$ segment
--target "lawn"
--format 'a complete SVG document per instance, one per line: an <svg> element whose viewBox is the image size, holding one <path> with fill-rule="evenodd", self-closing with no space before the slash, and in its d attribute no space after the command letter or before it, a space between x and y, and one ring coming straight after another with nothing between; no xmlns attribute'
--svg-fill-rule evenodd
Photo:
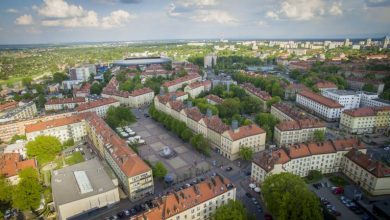
<svg viewBox="0 0 390 220"><path fill-rule="evenodd" d="M81 152L74 152L72 155L65 158L65 161L67 165L71 165L79 163L84 161L84 157L82 156Z"/></svg>

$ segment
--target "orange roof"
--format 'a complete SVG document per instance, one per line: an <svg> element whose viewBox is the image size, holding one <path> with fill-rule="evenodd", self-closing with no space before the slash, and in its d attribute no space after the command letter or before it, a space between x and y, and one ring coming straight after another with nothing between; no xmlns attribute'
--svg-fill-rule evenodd
<svg viewBox="0 0 390 220"><path fill-rule="evenodd" d="M335 147L334 149L333 145L331 141L326 141L321 143L317 143L311 142L313 143L308 143L307 145L311 154L314 155L323 154L332 153L336 152Z"/></svg>
<svg viewBox="0 0 390 220"><path fill-rule="evenodd" d="M363 149L365 148L364 144L357 139L351 138L350 139L346 139L332 140L332 141L334 148L338 151L344 151L352 149L352 148Z"/></svg>
<svg viewBox="0 0 390 220"><path fill-rule="evenodd" d="M203 115L202 114L197 107L193 107L191 108L185 109L185 112L187 116L188 117L197 122L202 119Z"/></svg>
<svg viewBox="0 0 390 220"><path fill-rule="evenodd" d="M254 95L263 100L269 100L273 98L269 95L269 93L253 86L253 85L249 83L244 83L246 84L239 85L248 92Z"/></svg>
<svg viewBox="0 0 390 220"><path fill-rule="evenodd" d="M130 94L130 96L134 96L132 97L143 95L148 93L152 93L154 91L147 87L144 88L132 91Z"/></svg>
<svg viewBox="0 0 390 220"><path fill-rule="evenodd" d="M170 87L174 85L182 83L188 81L198 78L200 78L200 75L196 74L188 74L188 75L181 77L178 78L171 81L166 82L162 85L165 87Z"/></svg>
<svg viewBox="0 0 390 220"><path fill-rule="evenodd" d="M248 137L265 133L265 131L261 128L258 126L254 124L249 125L240 127L239 126L238 131L234 131L231 129L227 131L228 133L228 134L233 141Z"/></svg>
<svg viewBox="0 0 390 220"><path fill-rule="evenodd" d="M292 145L288 146L288 154L291 159L294 159L304 157L312 155L311 154L308 148L305 144L298 144L296 145Z"/></svg>
<svg viewBox="0 0 390 220"><path fill-rule="evenodd" d="M330 108L343 108L343 106L337 102L331 99L315 93L308 91L301 91L301 92L297 94L300 95L312 100L322 105L324 105Z"/></svg>
<svg viewBox="0 0 390 220"><path fill-rule="evenodd" d="M84 119L84 115L83 114L79 114L77 115L73 115L69 117L61 118L48 121L40 122L38 122L34 124L29 124L25 126L25 132L28 133L32 132L45 130L50 128L63 126L68 125L82 121Z"/></svg>
<svg viewBox="0 0 390 220"><path fill-rule="evenodd" d="M375 176L380 178L383 177L390 177L390 168L388 167L380 161L372 160L371 157L366 154L364 154L356 149L352 149L344 156L346 157L350 160Z"/></svg>
<svg viewBox="0 0 390 220"><path fill-rule="evenodd" d="M26 161L21 161L21 158L19 153L8 153L0 155L0 175L4 175L6 178L11 177L17 175L19 171L30 167L35 169L36 167L36 163L34 159L24 160Z"/></svg>
<svg viewBox="0 0 390 220"><path fill-rule="evenodd" d="M345 114L354 117L358 117L375 116L376 114L376 113L372 107L364 107L362 108L353 109L345 110L344 109L343 114Z"/></svg>
<svg viewBox="0 0 390 220"><path fill-rule="evenodd" d="M209 80L205 80L207 81L195 82L194 82L188 85L191 89L197 88L201 86L207 87L211 87L211 81Z"/></svg>
<svg viewBox="0 0 390 220"><path fill-rule="evenodd" d="M85 103L79 105L76 109L76 111L82 111L94 108L101 106L107 105L118 102L116 99L112 98L101 98L103 99L98 99L98 100Z"/></svg>
<svg viewBox="0 0 390 220"><path fill-rule="evenodd" d="M202 119L208 128L220 134L221 134L230 128L229 127L229 126L223 123L221 119L218 116L214 115L210 117L211 118L205 117Z"/></svg>
<svg viewBox="0 0 390 220"><path fill-rule="evenodd" d="M18 102L14 101L9 101L11 102L6 102L0 105L0 111L4 111L12 108L16 108L18 106Z"/></svg>
<svg viewBox="0 0 390 220"><path fill-rule="evenodd" d="M168 103L171 107L174 110L178 112L180 112L183 108L184 110L185 106L182 101L176 100L174 101L169 101Z"/></svg>
<svg viewBox="0 0 390 220"><path fill-rule="evenodd" d="M190 187L179 191L173 192L168 193L168 194L154 200L155 207L140 214L129 219L133 220L150 219L154 220L167 219L174 216L179 213L183 212L209 200L227 192L235 188L228 179L224 178L220 175L216 175L218 176L212 177Z"/></svg>
<svg viewBox="0 0 390 220"><path fill-rule="evenodd" d="M55 99L51 99L47 101L46 105L62 104L75 103L83 103L85 102L85 98L83 97L77 97L73 98L65 98Z"/></svg>
<svg viewBox="0 0 390 220"><path fill-rule="evenodd" d="M323 81L325 80L318 82L314 85L319 89L335 88L337 89L338 88L337 85L332 82L328 81Z"/></svg>
<svg viewBox="0 0 390 220"><path fill-rule="evenodd" d="M284 102L280 102L280 103L273 104L272 107L273 107L285 114L289 117L295 120L311 118L314 118L309 114L299 108L293 106L285 103Z"/></svg>
<svg viewBox="0 0 390 220"><path fill-rule="evenodd" d="M319 128L326 127L326 125L323 121L316 119L299 119L301 120L293 121L283 121L276 125L276 126L280 131L284 131L297 130L311 128Z"/></svg>
<svg viewBox="0 0 390 220"><path fill-rule="evenodd" d="M281 149L278 149L272 152L266 151L261 152L258 156L255 156L254 160L253 158L253 162L262 168L267 172L271 171L274 167L275 164L284 164L291 160L285 151L286 150Z"/></svg>
<svg viewBox="0 0 390 220"><path fill-rule="evenodd" d="M221 98L215 95L211 94L210 94L205 97L205 98L214 102L218 104L222 104L224 100Z"/></svg>
<svg viewBox="0 0 390 220"><path fill-rule="evenodd" d="M171 100L172 100L173 97L176 96L176 98L186 95L187 93L184 92L179 90L179 91L172 92L165 94L161 96L162 95L157 96L158 99L160 103L166 104L167 103Z"/></svg>

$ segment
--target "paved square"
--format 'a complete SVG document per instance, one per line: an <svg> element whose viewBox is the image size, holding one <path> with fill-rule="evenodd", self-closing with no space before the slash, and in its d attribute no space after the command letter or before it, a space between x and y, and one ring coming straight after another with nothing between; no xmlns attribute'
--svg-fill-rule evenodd
<svg viewBox="0 0 390 220"><path fill-rule="evenodd" d="M155 143L154 143L150 145L155 152L158 153L165 145L161 142L157 142Z"/></svg>
<svg viewBox="0 0 390 220"><path fill-rule="evenodd" d="M149 155L148 157L147 155L147 160L153 163L157 162L158 161L160 160L154 155Z"/></svg>
<svg viewBox="0 0 390 220"><path fill-rule="evenodd" d="M178 153L179 154L180 154L184 153L188 151L188 149L183 146L179 146L173 149Z"/></svg>
<svg viewBox="0 0 390 220"><path fill-rule="evenodd" d="M142 137L143 138L149 137L152 135L147 131L140 131L142 132L138 132L138 135Z"/></svg>
<svg viewBox="0 0 390 220"><path fill-rule="evenodd" d="M187 164L184 160L177 156L177 157L170 159L167 161L174 169L177 169L187 165Z"/></svg>
<svg viewBox="0 0 390 220"><path fill-rule="evenodd" d="M148 124L144 126L148 129L152 129L156 127L154 124Z"/></svg>

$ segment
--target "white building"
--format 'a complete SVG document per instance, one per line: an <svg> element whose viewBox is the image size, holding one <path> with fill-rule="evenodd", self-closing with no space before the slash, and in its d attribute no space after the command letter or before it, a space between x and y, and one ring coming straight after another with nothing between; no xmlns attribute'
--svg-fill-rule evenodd
<svg viewBox="0 0 390 220"><path fill-rule="evenodd" d="M70 79L73 80L75 80L88 81L91 75L96 75L96 66L93 64L86 64L81 66L72 68L69 71Z"/></svg>
<svg viewBox="0 0 390 220"><path fill-rule="evenodd" d="M298 93L296 97L296 103L301 106L305 108L311 112L328 121L334 121L338 120L339 117L340 119L340 114L343 108L344 107L337 102L331 99L315 93L308 91L303 91L299 93Z"/></svg>
<svg viewBox="0 0 390 220"><path fill-rule="evenodd" d="M5 147L3 152L4 154L9 153L17 153L22 157L20 158L25 159L27 158L27 154L25 146L26 145L26 141L24 140L18 140L13 144L8 144L6 148Z"/></svg>
<svg viewBox="0 0 390 220"><path fill-rule="evenodd" d="M213 54L210 54L204 57L204 68L211 68L217 64L217 55Z"/></svg>
<svg viewBox="0 0 390 220"><path fill-rule="evenodd" d="M332 89L330 90L323 91L322 95L336 101L343 106L343 110L357 108L360 106L360 102L361 96L360 98L360 93L354 92L355 91L341 90Z"/></svg>
<svg viewBox="0 0 390 220"><path fill-rule="evenodd" d="M112 98L103 98L95 101L88 102L80 105L76 108L76 111L80 113L85 112L95 112L101 117L105 117L108 109L112 106L115 107L117 107L121 104L116 99Z"/></svg>
<svg viewBox="0 0 390 220"><path fill-rule="evenodd" d="M55 111L67 109L73 109L77 106L81 104L86 102L85 98L83 97L78 97L74 98L69 98L55 99L51 99L47 101L45 105L45 110L47 111L51 111L49 110Z"/></svg>
<svg viewBox="0 0 390 220"><path fill-rule="evenodd" d="M381 99L380 99L376 93L362 92L361 95L361 101L360 106L363 107L377 107L390 106L390 101L385 100Z"/></svg>
<svg viewBox="0 0 390 220"><path fill-rule="evenodd" d="M187 92L192 98L196 98L197 96L203 92L210 91L211 87L211 81L209 80L205 80L207 81L195 82L188 85L184 88L184 92Z"/></svg>

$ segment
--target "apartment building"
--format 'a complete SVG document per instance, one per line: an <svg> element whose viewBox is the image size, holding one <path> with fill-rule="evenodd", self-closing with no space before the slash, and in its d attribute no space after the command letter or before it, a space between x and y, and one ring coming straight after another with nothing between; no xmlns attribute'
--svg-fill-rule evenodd
<svg viewBox="0 0 390 220"><path fill-rule="evenodd" d="M96 75L96 66L93 64L83 64L85 65L80 65L80 66L69 69L69 75L71 80L75 80L88 81L91 75Z"/></svg>
<svg viewBox="0 0 390 220"><path fill-rule="evenodd" d="M296 103L310 112L328 121L336 121L340 118L340 114L343 108L344 107L337 102L331 99L315 93L308 91L304 91L297 94L296 101Z"/></svg>
<svg viewBox="0 0 390 220"><path fill-rule="evenodd" d="M348 87L351 89L356 90L362 90L363 88L366 84L370 84L373 85L375 90L376 90L376 94L381 94L383 91L384 87L384 83L380 81L375 79L371 79L354 77L350 77L346 79Z"/></svg>
<svg viewBox="0 0 390 220"><path fill-rule="evenodd" d="M345 164L345 160L344 155L346 154L354 148L365 153L366 151L362 143L355 139L342 139L338 140L331 140L320 143L314 142L291 145L275 150L268 150L260 152L259 154L255 156L252 162L252 168L251 179L256 183L262 183L268 175L289 172L298 175L302 177L307 176L310 170L317 170L323 173L330 173L342 171Z"/></svg>
<svg viewBox="0 0 390 220"><path fill-rule="evenodd" d="M272 99L272 97L265 91L260 90L262 89L257 88L251 84L249 83L244 83L246 84L242 84L239 86L245 90L247 94L260 100L261 102L261 109L264 111L268 111L267 102L268 101Z"/></svg>
<svg viewBox="0 0 390 220"><path fill-rule="evenodd" d="M304 111L299 108L293 106L283 102L280 103L274 104L273 104L270 111L271 115L275 116L279 121L292 121L304 119L314 119L316 118L308 114Z"/></svg>
<svg viewBox="0 0 390 220"><path fill-rule="evenodd" d="M322 121L315 119L300 119L302 120L287 121L283 121L277 124L274 129L274 140L277 146L283 146L291 144L300 143L314 140L314 132L319 131L326 132L326 124Z"/></svg>
<svg viewBox="0 0 390 220"><path fill-rule="evenodd" d="M35 159L22 160L21 154L17 153L5 153L0 155L0 175L5 177L12 185L16 185L19 181L19 177L18 173L23 170L27 168L31 168L35 169L37 168L37 164L35 160Z"/></svg>
<svg viewBox="0 0 390 220"><path fill-rule="evenodd" d="M132 91L129 95L129 107L134 108L140 108L140 107L149 105L153 102L154 96L154 91L147 87L145 88L139 89Z"/></svg>
<svg viewBox="0 0 390 220"><path fill-rule="evenodd" d="M178 91L166 93L166 95L161 89L160 91L160 95L156 95L154 98L154 104L156 108L157 109L164 112L168 114L170 114L170 108L167 108L166 104L170 101L176 100L181 101L187 100L188 98L188 94L182 91Z"/></svg>
<svg viewBox="0 0 390 220"><path fill-rule="evenodd" d="M334 89L338 89L337 85L332 82L323 80L318 82L315 85L315 87L319 89L321 93L327 90Z"/></svg>
<svg viewBox="0 0 390 220"><path fill-rule="evenodd" d="M341 115L340 122L340 128L345 130L350 133L358 134L371 133L378 131L382 131L388 129L390 126L390 107L364 107L360 108L343 111Z"/></svg>
<svg viewBox="0 0 390 220"><path fill-rule="evenodd" d="M232 123L232 128L222 122L222 120L217 116L213 116L210 110L208 110L206 116L201 113L197 107L192 107L191 102L188 102L186 107L181 100L175 99L175 94L169 93L168 94L156 96L154 100L156 109L172 116L173 117L186 123L187 127L191 129L195 133L200 133L209 140L213 148L216 148L219 153L229 159L234 160L238 158L240 154L238 154L240 147L244 146L252 148L256 152L264 149L265 145L266 135L265 131L256 125L251 125L238 127L238 125L236 121Z"/></svg>
<svg viewBox="0 0 390 220"><path fill-rule="evenodd" d="M322 94L324 96L333 100L334 100L343 106L343 110L357 108L360 106L360 93L354 92L355 91L342 90L328 89L330 90L323 91Z"/></svg>
<svg viewBox="0 0 390 220"><path fill-rule="evenodd" d="M355 149L353 149L345 155L345 160L343 168L343 173L360 186L371 194L376 196L381 195L390 194L390 168L381 161L377 161L373 159L368 155L361 152Z"/></svg>
<svg viewBox="0 0 390 220"><path fill-rule="evenodd" d="M206 220L211 219L217 208L228 203L229 200L236 200L236 187L227 179L217 174L216 176L208 178L188 188L169 193L153 200L153 207L137 215L130 218L130 220L142 220L146 219L161 220L183 220L187 219L200 220Z"/></svg>
<svg viewBox="0 0 390 220"><path fill-rule="evenodd" d="M205 92L210 91L211 87L211 81L209 80L205 80L207 81L195 82L188 85L184 88L184 92L187 92L192 98L196 98L200 94L203 92Z"/></svg>
<svg viewBox="0 0 390 220"><path fill-rule="evenodd" d="M374 93L365 92L361 92L361 102L360 106L363 107L367 107L365 106L371 107L375 107L390 106L390 101L381 99L378 96L378 94Z"/></svg>
<svg viewBox="0 0 390 220"><path fill-rule="evenodd" d="M213 105L222 104L224 100L221 98L215 95L211 94L210 94L205 97L208 103Z"/></svg>
<svg viewBox="0 0 390 220"><path fill-rule="evenodd" d="M202 79L200 75L196 73L192 73L182 77L177 78L171 81L165 82L163 85L164 88L169 92L173 92L180 88L182 88L182 86L186 84L188 85L195 82L200 81Z"/></svg>
<svg viewBox="0 0 390 220"><path fill-rule="evenodd" d="M90 89L92 85L89 83L85 83L84 85L76 86L73 87L73 96L76 97L86 97L90 95Z"/></svg>
<svg viewBox="0 0 390 220"><path fill-rule="evenodd" d="M116 99L112 98L104 98L93 101L81 104L75 109L78 113L89 112L95 112L101 117L105 117L108 109L112 106L115 107L117 107L121 104Z"/></svg>
<svg viewBox="0 0 390 220"><path fill-rule="evenodd" d="M86 135L85 122L84 117L85 119L85 114L79 114L77 115L73 115L65 118L61 118L48 121L40 122L33 124L26 125L25 129L25 133L28 141L32 141L38 136L43 135L50 136L54 136L58 138L62 142L72 139L75 141L79 141L83 139Z"/></svg>
<svg viewBox="0 0 390 220"><path fill-rule="evenodd" d="M0 122L5 122L9 121L18 120L29 119L35 117L37 114L37 110L36 105L34 101L31 101L26 103L22 102L19 102L17 107L15 108L8 108L8 110L6 110L0 113Z"/></svg>
<svg viewBox="0 0 390 220"><path fill-rule="evenodd" d="M303 84L299 84L291 83L284 87L284 91L285 91L284 95L284 99L287 100L295 100L296 98L296 94L300 92L306 90L310 90Z"/></svg>
<svg viewBox="0 0 390 220"><path fill-rule="evenodd" d="M46 102L45 106L45 110L48 111L55 111L67 109L73 109L77 107L79 105L86 102L85 98L83 97L78 97L74 98L66 98L54 99L50 99Z"/></svg>

